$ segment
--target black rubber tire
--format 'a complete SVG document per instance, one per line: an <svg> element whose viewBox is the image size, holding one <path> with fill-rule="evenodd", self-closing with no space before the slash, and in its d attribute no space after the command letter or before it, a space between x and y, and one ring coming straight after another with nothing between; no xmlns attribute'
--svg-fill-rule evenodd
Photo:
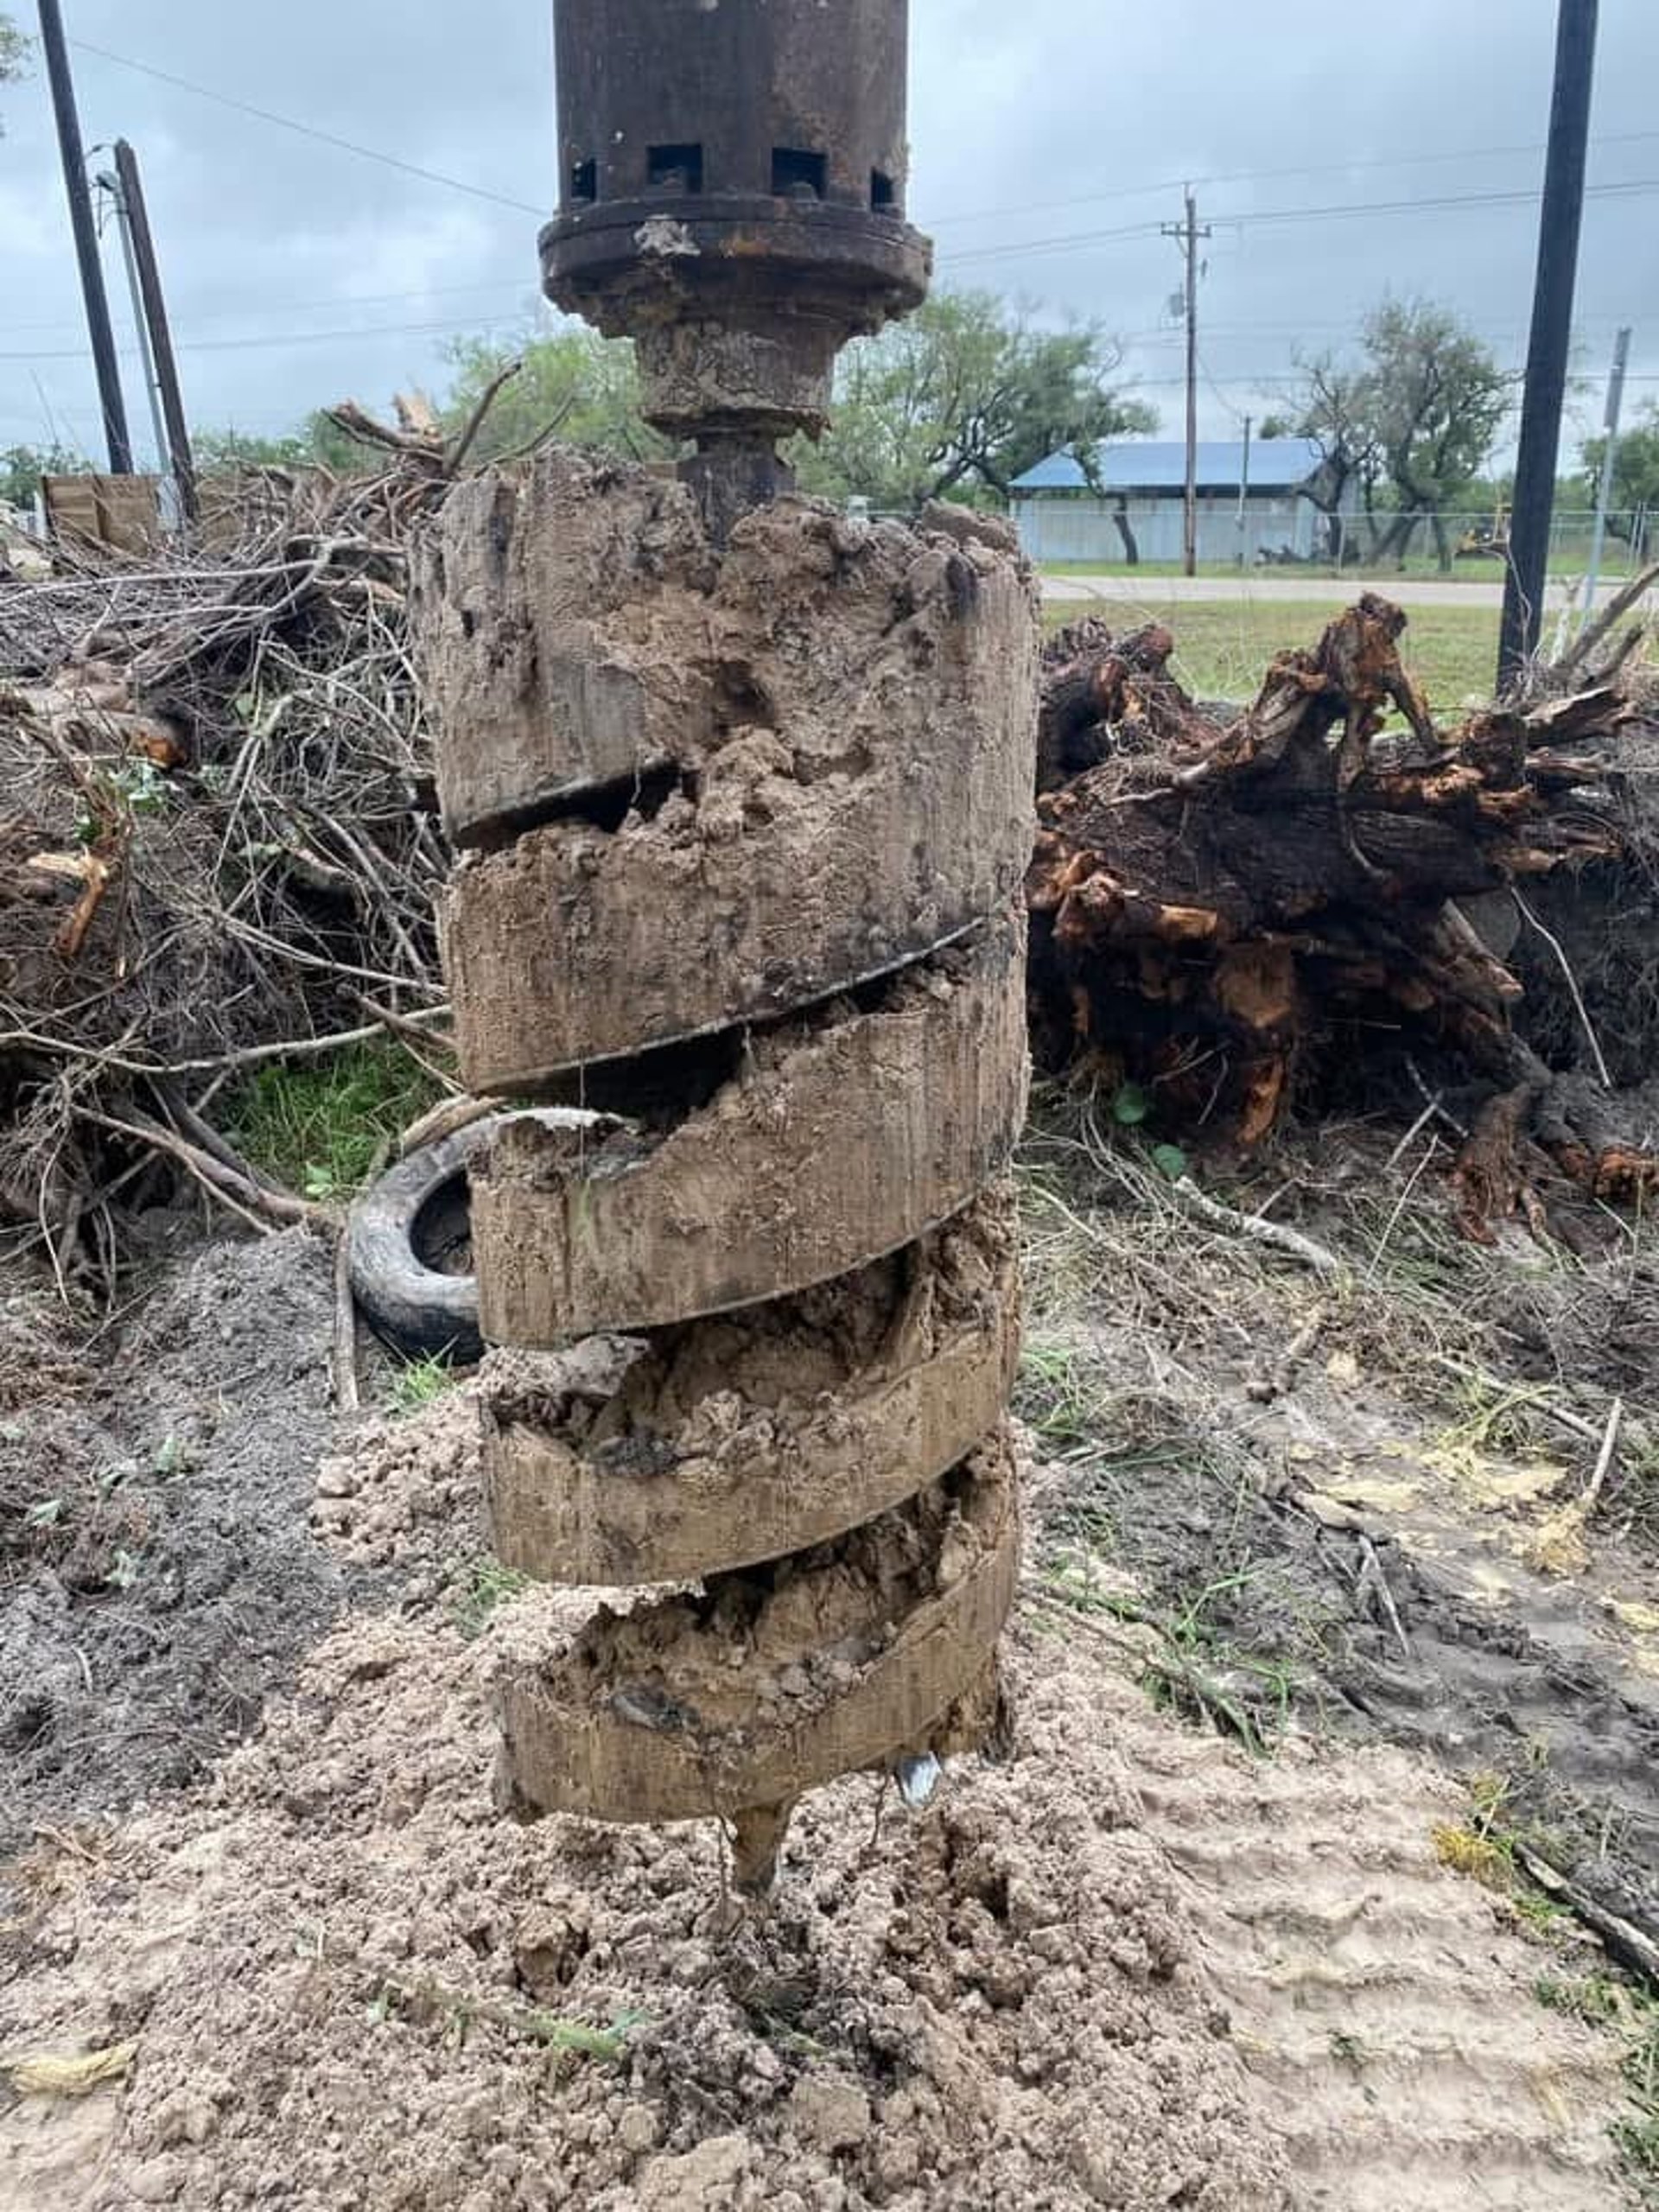
<svg viewBox="0 0 1659 2212"><path fill-rule="evenodd" d="M421 1220L448 1197L464 1205L467 1166L505 1116L492 1114L434 1143L419 1147L373 1184L354 1206L348 1232L350 1278L358 1305L377 1334L399 1351L416 1358L442 1354L458 1365L474 1364L483 1356L474 1274L443 1273L418 1256Z"/></svg>

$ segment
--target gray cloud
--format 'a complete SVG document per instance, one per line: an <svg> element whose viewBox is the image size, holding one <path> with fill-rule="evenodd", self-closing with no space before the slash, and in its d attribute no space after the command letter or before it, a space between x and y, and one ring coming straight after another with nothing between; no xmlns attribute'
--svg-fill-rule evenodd
<svg viewBox="0 0 1659 2212"><path fill-rule="evenodd" d="M1334 9L1327 0L1166 0L1130 10L1089 0L912 0L912 212L938 237L943 278L1003 289L1041 315L1096 318L1126 339L1129 371L1174 426L1179 408L1179 335L1164 312L1180 265L1154 226L1179 215L1179 179L1192 176L1212 230L1203 296L1205 432L1281 397L1294 349L1338 345L1385 289L1452 302L1516 365L1524 355L1536 211L1525 200L1300 221L1244 220L1303 209L1536 191L1549 93L1554 0L1398 0L1388 10ZM194 418L271 431L347 392L379 405L402 384L442 385L445 340L467 330L519 328L536 314L535 213L554 198L550 10L545 0L474 0L463 10L375 0L289 0L285 10L228 10L220 0L66 0L71 36L523 203L525 212L403 175L78 49L75 58L88 142L130 137L143 161ZM0 444L62 430L95 451L98 423L45 88L38 79L0 95L7 135L0 143ZM1591 197L1578 295L1579 432L1592 425L1615 325L1636 324L1633 397L1659 393L1659 329L1642 326L1659 273L1658 192ZM1604 0L1592 183L1659 180L1651 93L1659 79L1659 10L1648 0ZM128 364L135 430L147 439L135 363Z"/></svg>

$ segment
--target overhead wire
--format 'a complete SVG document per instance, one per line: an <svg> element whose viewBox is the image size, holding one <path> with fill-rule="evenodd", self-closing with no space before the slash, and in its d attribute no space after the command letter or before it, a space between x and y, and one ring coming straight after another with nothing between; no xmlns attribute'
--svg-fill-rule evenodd
<svg viewBox="0 0 1659 2212"><path fill-rule="evenodd" d="M78 50L288 130L409 175L512 210L544 218L547 209L355 141L88 40L75 38L68 42ZM1230 171L1068 195L1063 198L985 209L945 212L929 218L933 226L991 219L1140 196L1157 196L1185 188L1269 181L1304 175L1329 175L1332 164L1325 162ZM1347 173L1536 155L1546 150L1541 141L1497 146L1441 149L1414 155L1389 155L1343 162ZM1591 142L1596 148L1659 141L1659 130L1602 134ZM1254 216L1253 220L1291 219L1295 210L1284 214ZM1527 190L1506 197L1522 200L1536 196Z"/></svg>
<svg viewBox="0 0 1659 2212"><path fill-rule="evenodd" d="M335 133L92 41L71 41L79 50L270 124L432 184L514 212L542 217L545 208ZM1529 188L1434 194L1381 201L1361 201L1211 213L1210 219L1220 229L1236 230L1313 221L1363 219L1535 204L1537 191ZM426 321L181 340L181 350L199 353L272 350L296 345L343 343L380 337L458 335L480 327L475 319L466 323ZM953 250L939 256L941 266L961 267L1156 236L1164 226L1147 221ZM1530 155L1542 151L1541 143L1526 143L1375 157L1344 164L1349 172ZM1173 190L1173 184L1156 184L935 217L934 224L980 220ZM262 302L266 311L320 312L328 308L506 290L506 286L478 286L290 302L285 309ZM1198 181L1210 186L1329 172L1329 163L1220 173ZM1641 196L1659 191L1659 179L1633 179L1590 185L1586 197ZM81 347L0 351L0 361L17 363L80 359ZM1605 147L1659 139L1659 130L1604 134L1594 143ZM1236 414L1206 367L1204 372L1220 404ZM1296 381L1277 374L1251 380L1253 388ZM509 318L499 317L482 326L497 328ZM10 327L72 327L67 323ZM1633 382L1659 380L1639 373Z"/></svg>
<svg viewBox="0 0 1659 2212"><path fill-rule="evenodd" d="M1535 205L1539 195L1535 190L1441 195L1391 201L1338 203L1316 207L1236 211L1207 211L1207 220L1219 231L1332 219L1373 219L1383 216L1447 212L1463 207ZM941 263L955 266L1157 234L1164 227L1157 223L1060 234L1040 239L1012 241L955 251L940 257ZM1659 192L1659 178L1624 181L1586 187L1586 197L1639 196Z"/></svg>
<svg viewBox="0 0 1659 2212"><path fill-rule="evenodd" d="M928 218L930 226L961 222L997 219L1010 215L1040 213L1140 196L1166 195L1188 189L1205 189L1226 184L1273 181L1299 175L1329 175L1333 163L1324 162L1166 179L1147 185L1121 186L1097 192L1074 194L1061 199L1021 203L1016 206L941 213ZM1508 156L1541 155L1548 149L1543 141L1497 147L1459 148L1413 155L1398 155L1343 161L1338 165L1346 173L1382 168L1417 167ZM1659 131L1644 130L1595 136L1590 142L1592 149L1659 140Z"/></svg>
<svg viewBox="0 0 1659 2212"><path fill-rule="evenodd" d="M175 351L205 353L283 349L291 346L339 342L388 336L425 336L462 335L521 321L521 317L495 317L480 322L475 318L463 322L444 321L358 326L326 331L266 333L219 339L181 339L175 341ZM0 351L0 363L81 359L85 348L67 347L39 351ZM124 358L137 358L136 348L124 348Z"/></svg>
<svg viewBox="0 0 1659 2212"><path fill-rule="evenodd" d="M112 50L87 40L70 39L71 47L266 123L400 172L511 210L544 219L548 210L467 180L446 174L347 138Z"/></svg>

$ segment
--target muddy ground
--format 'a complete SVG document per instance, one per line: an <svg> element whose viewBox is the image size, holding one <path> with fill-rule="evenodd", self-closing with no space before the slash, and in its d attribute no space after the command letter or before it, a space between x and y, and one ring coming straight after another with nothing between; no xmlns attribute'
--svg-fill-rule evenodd
<svg viewBox="0 0 1659 2212"><path fill-rule="evenodd" d="M111 1812L197 1776L214 1752L255 1726L270 1694L291 1681L295 1662L345 1608L348 1578L339 1560L295 1537L310 1505L317 1463L334 1432L327 1360L333 1320L332 1261L323 1243L298 1230L278 1239L214 1245L150 1284L112 1328L67 1329L48 1280L27 1281L0 1307L0 1857L17 1849L36 1828Z"/></svg>
<svg viewBox="0 0 1659 2212"><path fill-rule="evenodd" d="M1599 2208L1637 2201L1614 2130L1630 2124L1619 2040L1535 1998L1608 1968L1581 1922L1517 1872L1517 1838L1601 1909L1655 1925L1659 1616L1653 1604L1652 1263L1627 1236L1597 1260L1455 1246L1437 1171L1358 1127L1278 1155L1268 1186L1211 1182L1342 1251L1341 1281L1185 1215L1128 1135L1106 1143L1067 1106L1039 1117L1025 1176L1032 1307L1021 1401L1032 1457L1029 1558L1010 1663L1018 1719L1008 1758L963 1763L919 1818L857 1777L816 1796L791 1837L775 1910L719 1936L720 1855L707 1829L614 1834L575 1821L504 1824L491 1800L490 1679L550 1604L489 1567L481 1536L477 1408L466 1384L413 1411L376 1370L379 1409L346 1428L328 1406L331 1260L305 1235L214 1245L170 1263L115 1326L71 1336L39 1283L10 1296L0 1376L1 2056L116 2053L82 2096L0 2088L0 2208L103 2212L139 2205L404 2209L954 2206ZM1590 1512L1575 1518L1615 1389L1627 1401L1616 1467Z"/></svg>

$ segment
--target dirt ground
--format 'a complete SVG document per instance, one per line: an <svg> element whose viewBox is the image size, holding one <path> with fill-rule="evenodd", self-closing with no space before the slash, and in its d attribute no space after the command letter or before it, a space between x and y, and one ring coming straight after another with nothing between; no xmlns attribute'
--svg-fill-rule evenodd
<svg viewBox="0 0 1659 2212"><path fill-rule="evenodd" d="M0 1304L0 1900L4 1895L4 1859L41 1826L98 1815L194 1777L213 1751L254 1726L269 1696L290 1680L294 1662L343 1610L348 1581L339 1559L294 1538L311 1501L317 1462L333 1432L327 1361L333 1313L332 1262L322 1243L298 1231L267 1241L214 1244L163 1277L111 1331L67 1330L48 1279L27 1284Z"/></svg>
<svg viewBox="0 0 1659 2212"><path fill-rule="evenodd" d="M1017 1718L1008 1757L959 1763L923 1815L858 1777L812 1797L791 1833L775 1905L721 1935L721 1856L707 1827L613 1833L569 1820L518 1827L494 1810L490 1686L497 1669L570 1601L526 1589L486 1560L473 1387L341 1427L328 1409L329 1258L302 1234L188 1255L114 1329L74 1351L36 1288L6 1306L0 1620L5 1831L0 1851L0 2209L121 2212L138 2205L383 2212L995 2206L1573 2211L1635 2202L1613 2131L1629 2120L1620 2038L1538 2002L1536 1986L1604 1971L1600 1947L1516 1876L1512 1837L1548 1848L1573 1883L1640 1927L1654 1918L1658 1613L1651 1609L1650 1412L1631 1385L1653 1312L1645 1259L1615 1249L1604 1278L1519 1250L1465 1258L1442 1242L1433 1177L1330 1141L1275 1161L1276 1213L1343 1246L1353 1278L1334 1287L1245 1240L1181 1222L1131 1148L1096 1149L1072 1119L1040 1122L1026 1174L1031 1302L1022 1408L1033 1459L1028 1563L1007 1664ZM1577 1522L1611 1387L1628 1399L1617 1473ZM109 2079L44 2094L19 2058L106 2053ZM1625 1349L1526 1372L1525 1333L1611 1344L1617 1291Z"/></svg>

